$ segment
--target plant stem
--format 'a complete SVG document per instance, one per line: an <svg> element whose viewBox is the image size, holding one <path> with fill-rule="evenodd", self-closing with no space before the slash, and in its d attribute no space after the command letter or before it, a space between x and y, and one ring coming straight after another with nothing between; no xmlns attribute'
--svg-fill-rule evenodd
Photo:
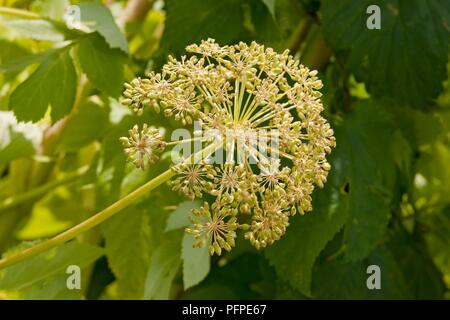
<svg viewBox="0 0 450 320"><path fill-rule="evenodd" d="M313 20L310 16L305 16L301 21L292 34L288 39L285 45L290 51L291 54L294 55L299 51L302 45L305 41L313 24Z"/></svg>
<svg viewBox="0 0 450 320"><path fill-rule="evenodd" d="M24 193L14 196L9 197L0 201L0 212L9 209L27 201L35 198L46 193L51 190L56 188L62 185L68 184L74 181L80 177L87 172L88 167L85 166L72 173L67 174L65 177L58 180L47 183L36 188L30 190Z"/></svg>
<svg viewBox="0 0 450 320"><path fill-rule="evenodd" d="M59 245L96 226L111 217L116 213L132 204L158 186L170 179L176 173L171 169L169 169L148 182L139 188L129 194L98 213L79 224L54 237L28 249L22 251L14 255L1 260L0 261L0 269L1 269L34 256L51 248Z"/></svg>
<svg viewBox="0 0 450 320"><path fill-rule="evenodd" d="M5 7L1 6L3 7L0 7L0 14L3 14L18 17L28 19L39 19L41 18L38 14L28 11L15 8Z"/></svg>
<svg viewBox="0 0 450 320"><path fill-rule="evenodd" d="M74 238L85 231L89 230L103 222L118 212L141 199L151 191L165 182L171 179L176 173L171 167L164 172L124 197L103 210L77 225L65 231L54 237L29 248L0 260L0 269L7 267L37 255L49 249L64 243ZM222 142L218 143L214 143L185 160L185 163L196 163L215 152L222 144Z"/></svg>

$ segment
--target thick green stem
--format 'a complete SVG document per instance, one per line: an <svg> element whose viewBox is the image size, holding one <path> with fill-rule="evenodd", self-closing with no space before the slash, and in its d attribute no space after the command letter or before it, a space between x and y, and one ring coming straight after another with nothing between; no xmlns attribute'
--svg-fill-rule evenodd
<svg viewBox="0 0 450 320"><path fill-rule="evenodd" d="M65 177L55 181L53 181L30 190L24 193L14 196L9 197L0 201L0 212L11 208L38 197L62 185L68 184L75 181L80 177L87 171L88 167L85 166L72 173L67 174Z"/></svg>
<svg viewBox="0 0 450 320"><path fill-rule="evenodd" d="M52 238L20 252L0 260L0 269L7 267L37 255L49 249L64 243L74 238L84 232L93 228L111 217L118 212L132 204L135 203L145 196L151 191L170 179L177 173L171 168L164 172L129 194L98 213L79 224ZM222 143L214 143L188 158L184 163L196 163L215 152L220 147Z"/></svg>

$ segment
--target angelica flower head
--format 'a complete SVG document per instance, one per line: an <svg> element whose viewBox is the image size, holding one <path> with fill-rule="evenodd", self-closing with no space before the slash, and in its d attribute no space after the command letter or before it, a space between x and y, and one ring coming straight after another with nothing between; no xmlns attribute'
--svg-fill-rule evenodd
<svg viewBox="0 0 450 320"><path fill-rule="evenodd" d="M159 130L155 128L151 128L145 124L140 132L139 128L136 124L132 129L129 130L129 137L121 137L120 140L125 148L125 153L129 161L139 168L144 169L158 159L157 152L163 150L165 146L165 143Z"/></svg>
<svg viewBox="0 0 450 320"><path fill-rule="evenodd" d="M176 177L172 183L173 189L192 199L208 194L212 200L212 206L206 205L194 212L193 227L187 230L196 237L196 246L208 245L212 254L233 248L236 229L247 229L245 236L255 247L262 248L280 239L285 233L292 215L312 210L311 195L315 186L323 187L330 169L326 156L335 145L333 131L327 122L320 114L323 109L319 89L323 86L315 71L311 71L292 57L287 50L280 54L257 43L220 46L212 39L186 47L190 55L176 59L171 56L160 74L152 73L145 79L138 78L127 84L123 102L139 113L147 105L187 125L197 120L206 135L187 140L168 143L173 145L195 141L209 153L200 162L191 157L173 167ZM140 139L159 142L144 150L146 154L153 154L156 145L163 146L162 141L150 132L136 138L123 138L128 153L134 156L130 159L139 167L143 167L140 150L136 149ZM136 130L131 134L136 136Z"/></svg>

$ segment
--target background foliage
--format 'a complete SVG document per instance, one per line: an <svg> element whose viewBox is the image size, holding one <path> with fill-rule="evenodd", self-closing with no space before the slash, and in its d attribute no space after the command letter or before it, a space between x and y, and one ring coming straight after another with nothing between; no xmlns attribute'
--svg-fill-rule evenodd
<svg viewBox="0 0 450 320"><path fill-rule="evenodd" d="M178 125L149 112L138 118L118 102L124 82L158 68L166 61L168 54L181 55L186 45L211 37L224 44L255 40L281 51L288 47L307 67L318 69L324 82L325 115L336 131L337 147L330 157L332 168L326 188L314 191L314 212L294 218L284 238L268 249L257 251L245 241L239 242L232 253L210 259L206 250L192 248L192 238L183 233L189 210L199 203L185 201L163 185L146 198L73 241L26 261L0 271L0 298L39 299L259 299L349 298L360 299L435 299L450 298L450 102L449 71L450 2L435 0L220 0L132 0L126 1L0 0L0 104L0 111L12 110L19 121L31 121L38 124L34 137L17 124L8 124L0 112L0 251L6 256L71 227L115 201L166 168L170 163L167 157L145 173L128 166L118 140L133 124L145 122L165 127L168 133ZM83 267L82 291L70 291L65 287L66 267L73 264ZM81 22L90 28L90 32L68 28L63 18L69 4L79 5ZM376 3L382 10L381 30L366 29L366 7ZM366 268L372 264L379 265L382 271L382 290L368 290Z"/></svg>

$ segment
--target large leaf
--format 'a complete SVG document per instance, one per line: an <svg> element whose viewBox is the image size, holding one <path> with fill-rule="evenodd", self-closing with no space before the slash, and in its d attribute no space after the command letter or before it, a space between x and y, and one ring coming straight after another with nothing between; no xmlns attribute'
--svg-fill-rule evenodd
<svg viewBox="0 0 450 320"><path fill-rule="evenodd" d="M346 263L340 258L330 261L326 259L320 263L314 271L313 292L315 297L323 299L441 299L443 294L443 285L439 274L424 251L420 250L418 245L412 237L402 230L398 230L389 241L372 252L368 258L361 261ZM367 274L367 268L372 265L380 267L380 280L381 288L369 290L367 286L367 279L373 273Z"/></svg>
<svg viewBox="0 0 450 320"><path fill-rule="evenodd" d="M103 254L103 249L73 241L59 247L51 249L32 258L6 268L0 272L0 291L3 290L13 292L18 292L20 296L30 297L49 298L56 296L62 293L61 291L69 291L66 286L66 280L68 275L66 273L67 267L71 265L76 265L82 268L89 265L97 259ZM18 250L23 249L21 246ZM82 289L84 284L81 283Z"/></svg>
<svg viewBox="0 0 450 320"><path fill-rule="evenodd" d="M81 13L81 21L91 29L98 32L104 38L111 48L118 48L128 54L128 46L125 37L115 22L113 17L109 9L100 3L94 2L83 2L78 5L80 9Z"/></svg>
<svg viewBox="0 0 450 320"><path fill-rule="evenodd" d="M389 134L389 122L383 113L378 111L375 107L368 105L359 105L354 114L349 116L347 120L336 126L337 147L330 158L332 167L330 176L324 190L316 191L313 195L314 200L312 212L302 217L294 217L285 237L266 250L266 255L275 267L278 275L281 279L288 282L296 289L305 294L310 295L311 274L314 262L327 243L346 224L344 240L348 260L355 260L361 259L368 255L381 239L386 230L389 217L389 198L385 193L394 173L394 162L390 159L382 161L389 149L389 145L384 144ZM380 125L384 128L384 132L379 132Z"/></svg>
<svg viewBox="0 0 450 320"><path fill-rule="evenodd" d="M186 227L190 225L189 215L190 215L192 209L200 207L202 203L197 200L192 201L186 201L182 202L170 216L168 217L166 226L165 231L169 231Z"/></svg>
<svg viewBox="0 0 450 320"><path fill-rule="evenodd" d="M107 221L101 227L102 233L105 239L105 247L109 265L116 277L118 283L119 297L140 299L143 297L145 281L150 260L151 246L149 219L145 213L133 206L132 208L125 210Z"/></svg>
<svg viewBox="0 0 450 320"><path fill-rule="evenodd" d="M194 247L194 237L185 233L183 238L182 247L183 271L183 281L185 290L196 285L202 281L208 274L210 270L210 257L207 245L203 248L198 248Z"/></svg>
<svg viewBox="0 0 450 320"><path fill-rule="evenodd" d="M210 256L207 247L201 248L194 248L194 238L186 233L184 233L182 244L182 252L181 256L183 261L183 281L185 290L200 283L208 274L210 270ZM190 225L189 217L193 208L197 208L201 206L201 202L196 200L197 201L188 201L182 202L172 214L168 217L165 231L169 231L177 229L183 229Z"/></svg>
<svg viewBox="0 0 450 320"><path fill-rule="evenodd" d="M273 298L275 293L275 272L261 255L254 252L242 254L231 260L224 257L225 265L217 266L212 269L211 272L201 285L192 288L183 295L183 299L192 300L219 300L232 299L251 300Z"/></svg>
<svg viewBox="0 0 450 320"><path fill-rule="evenodd" d="M313 264L320 253L326 245L343 226L347 218L347 211L342 209L337 202L339 198L339 189L332 185L330 181L324 190L317 191L314 195L313 211L304 216L298 216L291 218L291 223L284 238L279 241L267 249L265 253L270 262L275 268L279 278L290 283L295 288L305 294L310 295L310 288ZM334 181L336 174L335 174L329 179Z"/></svg>
<svg viewBox="0 0 450 320"><path fill-rule="evenodd" d="M335 160L332 166L340 176L341 184L340 210L348 210L348 218L344 235L344 243L346 250L346 256L348 260L358 260L366 257L382 238L385 233L390 216L390 204L395 173L395 162L390 154L391 150L392 123L386 114L373 104L361 104L356 107L355 112L348 116L346 120L336 127L337 148L334 152Z"/></svg>
<svg viewBox="0 0 450 320"><path fill-rule="evenodd" d="M177 273L181 263L180 250L180 234L172 232L163 241L153 254L152 254L150 267L149 267L145 284L145 293L144 298L148 300L155 299L168 299L170 294L170 289L173 281Z"/></svg>
<svg viewBox="0 0 450 320"><path fill-rule="evenodd" d="M94 35L87 37L80 42L78 50L78 55L81 67L95 87L110 96L116 97L120 95L124 81L123 66L125 55L118 49L111 49L102 37L101 38L96 32Z"/></svg>
<svg viewBox="0 0 450 320"><path fill-rule="evenodd" d="M43 117L49 105L52 107L51 115L54 122L70 112L74 102L76 91L77 78L75 69L71 58L68 51L65 50L57 53L53 56L48 57L29 78L17 87L11 95L10 100L10 107L14 112L19 120L26 120L37 121Z"/></svg>
<svg viewBox="0 0 450 320"><path fill-rule="evenodd" d="M450 10L450 2L446 1L418 0L398 0L394 1L386 0L366 0L360 1L346 0L342 1L324 0L321 9L323 16L323 25L325 36L334 49L350 49L349 65L358 76L365 81L369 92L376 96L391 96L401 103L406 103L416 107L425 107L442 90L442 83L446 78L446 64L448 60L448 54ZM369 16L366 11L369 5L379 5L381 13L381 30L369 30L366 26L366 21Z"/></svg>

